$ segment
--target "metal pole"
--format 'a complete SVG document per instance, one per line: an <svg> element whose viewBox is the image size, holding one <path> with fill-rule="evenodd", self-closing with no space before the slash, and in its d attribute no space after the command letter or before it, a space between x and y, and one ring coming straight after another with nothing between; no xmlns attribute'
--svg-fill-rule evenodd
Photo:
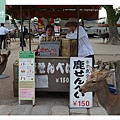
<svg viewBox="0 0 120 120"><path fill-rule="evenodd" d="M22 43L22 51L24 51L23 42L23 25L22 12L22 6L20 6L20 13L21 25L21 36L20 34L22 41L21 40Z"/></svg>
<svg viewBox="0 0 120 120"><path fill-rule="evenodd" d="M28 12L29 24L29 51L31 51L31 45L30 32L30 5L28 8Z"/></svg>
<svg viewBox="0 0 120 120"><path fill-rule="evenodd" d="M77 6L77 55L78 57L78 53L79 41L79 6Z"/></svg>

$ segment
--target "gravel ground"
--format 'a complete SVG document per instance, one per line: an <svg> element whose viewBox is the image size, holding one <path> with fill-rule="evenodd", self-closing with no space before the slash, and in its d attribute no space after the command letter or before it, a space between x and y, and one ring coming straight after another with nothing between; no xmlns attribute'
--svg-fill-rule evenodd
<svg viewBox="0 0 120 120"><path fill-rule="evenodd" d="M120 60L120 45L108 45L104 43L103 42L102 38L90 38L90 41L92 45L95 55L95 59L96 61L99 60L106 61L104 62L111 61L115 61Z"/></svg>

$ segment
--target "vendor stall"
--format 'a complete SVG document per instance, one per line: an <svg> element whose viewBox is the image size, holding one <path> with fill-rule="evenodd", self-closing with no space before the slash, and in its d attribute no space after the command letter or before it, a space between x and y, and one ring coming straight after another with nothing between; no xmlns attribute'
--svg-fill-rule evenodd
<svg viewBox="0 0 120 120"><path fill-rule="evenodd" d="M76 40L64 39L66 38L60 39L59 36L53 36L53 38L49 39L43 39L39 46L38 53L35 58L36 67L35 68L35 87L37 91L41 91L68 92L69 90L69 85L70 75L69 77L70 71L70 57L74 57L77 56L78 52L77 53L78 49L77 38ZM84 19L90 18L97 19L98 17L98 11L100 7L100 5L94 6L96 5L87 5L89 6L83 5L80 6L76 5L70 5L60 6L62 5L54 6L36 6L32 5L34 6L11 6L11 9L14 17L22 16L23 14L24 19L26 17L32 17L36 16L41 17L51 17L55 18L59 17L64 18L74 17L78 18L78 22L79 20L79 18L86 18ZM13 83L14 91L14 96L17 96L18 90L18 61L15 61L14 65L13 63L14 79ZM22 14L21 9L24 10ZM28 14L27 16L27 10L29 10ZM17 13L21 13L21 15L19 14ZM29 9L26 8L30 7L29 8ZM53 9L50 8L52 7ZM30 49L31 51L31 46ZM63 13L64 11L64 15Z"/></svg>
<svg viewBox="0 0 120 120"><path fill-rule="evenodd" d="M35 81L35 85L36 91L40 91L57 92L68 92L69 90L69 71L70 73L69 66L69 61L70 63L69 57L44 57L36 56L36 68ZM13 64L14 78L13 84L14 90L14 96L17 97L18 95L18 76L19 78L18 73L18 61L17 61Z"/></svg>
<svg viewBox="0 0 120 120"><path fill-rule="evenodd" d="M56 41L43 41L40 43L38 51L39 51L35 58L35 85L36 91L40 91L57 92L68 92L69 90L70 71L70 56L77 56L77 50L76 48L77 44L77 40L64 39L63 37L63 39ZM19 77L18 72L19 66L18 61L17 59L13 65L14 80L13 82L14 92L14 96L17 97L18 95L18 79Z"/></svg>

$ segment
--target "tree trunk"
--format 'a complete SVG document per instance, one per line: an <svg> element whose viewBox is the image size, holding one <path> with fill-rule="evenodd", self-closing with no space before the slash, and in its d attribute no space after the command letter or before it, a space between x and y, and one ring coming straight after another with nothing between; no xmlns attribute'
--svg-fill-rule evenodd
<svg viewBox="0 0 120 120"><path fill-rule="evenodd" d="M116 19L115 12L112 5L105 5L104 8L106 9L108 21L109 33L109 40L108 44L116 45L119 44L119 36L117 27L116 23Z"/></svg>
<svg viewBox="0 0 120 120"><path fill-rule="evenodd" d="M120 60L117 61L116 74L116 81L117 93L120 94Z"/></svg>

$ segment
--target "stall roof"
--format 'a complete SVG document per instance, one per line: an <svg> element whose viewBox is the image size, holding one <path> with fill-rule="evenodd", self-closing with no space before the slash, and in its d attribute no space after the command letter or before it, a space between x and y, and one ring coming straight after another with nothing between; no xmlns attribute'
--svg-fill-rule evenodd
<svg viewBox="0 0 120 120"><path fill-rule="evenodd" d="M101 5L26 5L22 5L23 13L23 17L24 19L28 18L28 8L30 11L30 18L36 17L41 18L41 17L50 18L62 18L77 17L77 13L76 10L77 6L79 6L79 14L80 18L87 19L91 18L94 19L98 19L99 11L99 10L101 7ZM12 16L15 18L20 18L20 5L15 5L9 6L7 5L12 12Z"/></svg>

